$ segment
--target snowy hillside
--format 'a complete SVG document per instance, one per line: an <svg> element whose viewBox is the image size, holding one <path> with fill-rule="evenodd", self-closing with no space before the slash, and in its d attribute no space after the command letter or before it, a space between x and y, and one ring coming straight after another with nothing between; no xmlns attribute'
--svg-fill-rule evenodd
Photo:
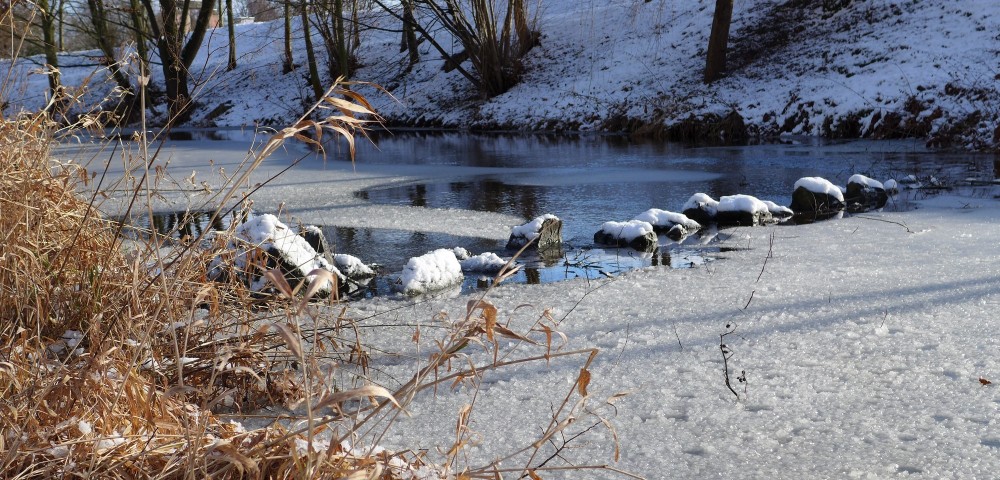
<svg viewBox="0 0 1000 480"><path fill-rule="evenodd" d="M707 86L700 81L715 1L596 1L552 0L536 4L541 43L528 53L523 81L503 95L485 101L458 72L443 72L440 56L425 42L421 44L421 62L405 74L405 53L399 53L399 33L372 29L363 33L357 78L385 86L395 98L369 91L373 104L392 124L475 129L643 131L677 138L718 134L718 120L736 111L750 135L771 136L786 133L840 137L890 138L904 136L927 138L933 147L990 148L998 144L1000 53L1000 4L989 0L824 2L820 0L739 0L735 4L726 78ZM295 119L309 100L304 68L284 75L281 70L281 23L238 25L239 68L226 73L226 36L222 28L207 36L199 58L194 63L198 108L192 126L282 125ZM37 63L23 62L15 77L28 80L9 89L6 116L21 107L38 108L44 102L45 78L26 71L39 68ZM67 56L62 70L68 84L79 83L94 70L83 55ZM376 27L399 28L385 13L373 13L366 21ZM91 101L109 92L111 82L91 82ZM304 64L303 42L298 28L296 64ZM824 11L823 3L849 3L838 11ZM437 42L462 49L442 34Z"/></svg>

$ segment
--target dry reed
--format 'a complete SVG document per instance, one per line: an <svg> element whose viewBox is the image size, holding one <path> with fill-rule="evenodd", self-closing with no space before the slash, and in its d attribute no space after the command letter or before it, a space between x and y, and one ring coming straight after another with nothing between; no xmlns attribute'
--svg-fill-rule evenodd
<svg viewBox="0 0 1000 480"><path fill-rule="evenodd" d="M118 224L103 217L95 206L99 193L86 169L71 163L54 165L49 154L53 126L41 115L16 121L0 121L0 319L0 469L0 476L11 478L361 478L390 480L407 477L424 462L419 455L353 450L349 442L359 438L378 438L422 391L475 378L490 370L531 362L586 356L585 366L536 442L481 468L462 467L451 453L435 475L460 478L498 478L502 472L535 478L540 473L564 469L547 463L565 447L565 441L550 458L532 462L587 409L589 369L595 350L559 351L551 344L557 323L546 313L518 332L500 319L498 309L483 298L469 302L464 318L452 326L410 379L390 391L369 380L367 348L344 307L317 309L280 284L264 310L242 283L208 283L205 268L216 251L204 248L205 237L169 244L156 234L148 241L125 244ZM244 179L287 138L317 143L324 129L353 142L371 111L363 97L334 85L321 103L334 113L321 120L304 119L276 134L219 192L212 225L225 206L248 196ZM290 414L271 414L264 426L250 430L225 418L259 411L264 406ZM501 351L498 336L537 349L535 354L514 354L515 347ZM465 347L479 344L486 358L474 364ZM461 427L449 452L458 452L469 439ZM515 462L527 457L524 467L502 469L501 462ZM148 184L137 183L131 198L140 199ZM511 275L512 261L495 283ZM603 465L572 468L617 470ZM95 192L89 199L80 195L89 188Z"/></svg>

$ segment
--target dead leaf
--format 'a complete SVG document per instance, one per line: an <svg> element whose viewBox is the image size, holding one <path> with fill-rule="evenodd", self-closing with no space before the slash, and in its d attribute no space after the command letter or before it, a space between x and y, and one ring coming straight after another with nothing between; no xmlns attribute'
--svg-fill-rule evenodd
<svg viewBox="0 0 1000 480"><path fill-rule="evenodd" d="M313 408L317 409L342 403L349 400L370 397L378 397L385 398L396 407L402 410L401 406L390 392L382 387L374 385L368 385L360 388L340 392L324 396L320 402Z"/></svg>
<svg viewBox="0 0 1000 480"><path fill-rule="evenodd" d="M276 323L272 323L271 326L276 329L284 340L288 348L297 359L304 358L300 340L297 335L292 332L287 325Z"/></svg>
<svg viewBox="0 0 1000 480"><path fill-rule="evenodd" d="M584 368L581 371L577 381L578 391L582 397L587 397L588 395L587 388L589 385L591 378L590 371Z"/></svg>
<svg viewBox="0 0 1000 480"><path fill-rule="evenodd" d="M279 269L271 269L264 273L263 276L265 278L275 285L279 292L289 298L293 298L293 290Z"/></svg>

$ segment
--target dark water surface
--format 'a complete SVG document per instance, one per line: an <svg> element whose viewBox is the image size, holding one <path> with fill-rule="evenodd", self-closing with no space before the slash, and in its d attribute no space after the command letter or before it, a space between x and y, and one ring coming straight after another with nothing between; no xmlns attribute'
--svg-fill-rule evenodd
<svg viewBox="0 0 1000 480"><path fill-rule="evenodd" d="M607 249L593 244L593 234L604 221L626 221L649 208L678 211L693 193L704 192L716 199L723 195L746 194L788 206L794 182L805 176L820 176L842 186L856 172L880 181L914 175L926 183L932 178L946 185L966 185L995 180L996 155L988 154L928 152L920 141L867 141L833 142L809 138L789 140L785 143L734 147L693 147L654 141L635 141L619 136L539 135L406 132L373 134L373 144L358 141L357 164L360 171L368 166L404 170L409 166L440 167L433 178L354 192L371 203L498 212L529 219L549 212L563 219L564 256L550 259L527 258L515 281L535 283L578 277L596 278L647 266L693 267L718 257L727 234L712 230L677 243L660 236L660 251L652 255L627 249ZM407 259L437 248L461 246L476 254L490 250L506 257L503 241L420 232L322 226L334 250L382 265L385 272L399 272ZM911 199L935 193L923 190L905 193L891 200L886 210L912 209ZM251 135L246 132L215 131L204 134L191 132L190 139L234 139L233 135ZM473 289L484 282L471 274L464 289ZM372 284L370 293L385 293L386 284ZM346 147L334 144L328 148L335 152ZM153 223L170 224L162 218Z"/></svg>

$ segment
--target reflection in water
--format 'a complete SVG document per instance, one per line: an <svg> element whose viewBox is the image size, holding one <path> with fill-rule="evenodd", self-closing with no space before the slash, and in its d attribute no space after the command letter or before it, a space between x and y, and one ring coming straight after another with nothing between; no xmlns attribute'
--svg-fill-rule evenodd
<svg viewBox="0 0 1000 480"><path fill-rule="evenodd" d="M516 261L521 269L506 281L513 283L541 284L577 278L593 279L616 276L626 271L653 266L662 266L672 268L687 268L702 264L721 251L719 244L729 237L711 228L676 242L664 236L659 237L659 250L655 252L640 252L627 248L581 248L566 250L552 247L541 252L527 251ZM343 227L321 227L333 253L345 253L358 257L364 262L377 264L378 277L361 285L352 295L363 297L396 294L391 284L409 259L439 248L463 247L473 253L492 252L509 257L517 252L505 249L504 241L456 236L437 233ZM148 217L135 217L126 223L137 238L147 237L152 233L174 239L198 236L213 230L223 230L229 227L234 217L229 217L211 222L212 212L170 212L154 215L152 221L153 229L149 228ZM461 289L462 293L490 287L493 277L469 273Z"/></svg>
<svg viewBox="0 0 1000 480"><path fill-rule="evenodd" d="M582 247L604 221L625 221L650 208L678 211L693 193L702 192L716 198L726 195L747 194L788 206L793 185L801 177L820 176L841 184L857 172L881 181L912 174L922 178L932 176L948 182L971 177L993 180L994 156L989 154L928 152L919 142L828 142L812 139L782 144L735 147L694 147L651 141L636 141L614 136L517 135L490 135L419 132L376 135L377 148L361 145L358 155L361 164L488 167L482 174L442 175L440 180L423 180L409 184L369 189L357 195L377 204L402 204L432 208L477 210L515 215L528 220L544 213L552 213L564 220L564 239ZM909 193L892 200L886 209L907 209Z"/></svg>
<svg viewBox="0 0 1000 480"><path fill-rule="evenodd" d="M234 216L216 218L214 222L211 220L214 212L200 211L182 211L156 214L152 215L152 228L150 228L149 215L135 216L129 220L123 219L116 219L133 231L136 237L148 237L152 232L163 237L176 239L189 238L196 238L210 231L217 230L223 230L229 226Z"/></svg>
<svg viewBox="0 0 1000 480"><path fill-rule="evenodd" d="M625 137L553 135L485 135L458 133L408 132L372 133L377 146L358 141L358 166L419 166L429 172L422 180L355 192L356 197L377 204L392 204L426 208L486 211L519 216L526 221L549 212L562 218L565 253L543 258L528 256L520 260L524 267L511 281L541 283L572 278L598 278L634 268L656 267L689 268L713 259L721 248L714 231L695 235L678 244L661 237L659 250L651 255L624 249L596 249L591 239L604 221L625 221L650 208L678 211L693 193L702 192L716 198L741 193L787 205L796 179L816 175L840 184L856 172L878 180L914 175L923 179L932 176L948 184L970 177L986 183L999 176L1000 162L994 155L928 152L917 142L828 142L812 139L782 144L739 147L695 147L651 141L635 142ZM475 254L485 252L505 253L503 241L422 232L323 226L333 250L383 265L383 273L399 272L408 259L438 248L462 247ZM198 236L207 230L226 228L228 219L208 225L208 213L167 213L152 220L152 229L165 236ZM253 132L224 130L211 133L177 132L179 136L195 139L216 138L224 140L253 139ZM891 198L886 210L911 209L910 199L933 193L920 191ZM366 296L390 292L385 276L367 285ZM491 280L470 274L465 289L481 288ZM331 153L345 146L330 144ZM330 155L331 162L347 156Z"/></svg>

